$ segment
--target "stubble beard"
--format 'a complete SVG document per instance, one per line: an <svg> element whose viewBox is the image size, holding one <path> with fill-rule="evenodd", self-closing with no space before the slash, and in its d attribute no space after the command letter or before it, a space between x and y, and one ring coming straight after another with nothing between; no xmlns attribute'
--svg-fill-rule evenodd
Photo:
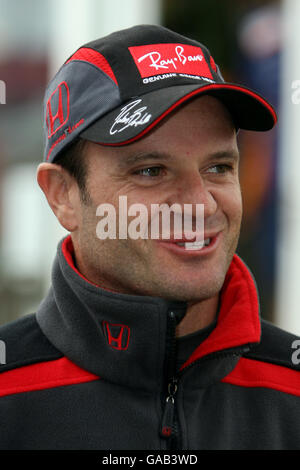
<svg viewBox="0 0 300 470"><path fill-rule="evenodd" d="M155 259L155 250L151 249L152 240L101 240L97 239L95 219L96 207L91 201L84 207L81 233L78 239L81 255L77 260L78 267L87 278L100 287L125 294L158 297L179 301L199 301L211 298L221 291L225 277L237 247L240 230L240 225L234 236L224 244L222 257L214 263L220 265L211 267L209 273L201 272L202 259L199 263L199 282L194 279L198 273L189 275L194 278L189 281L185 264L182 265L183 271L175 265L168 270L168 266L164 266L164 270L160 268L160 260Z"/></svg>
<svg viewBox="0 0 300 470"><path fill-rule="evenodd" d="M191 273L190 281L187 269L183 265L183 272L177 269L169 270L167 265L163 270L155 260L151 261L151 250L146 254L141 250L136 250L134 245L127 244L128 240L114 240L100 241L95 237L94 241L86 240L84 249L85 259L89 265L89 271L93 277L92 281L101 287L125 294L158 297L179 301L201 301L212 297L219 293L222 288L226 274L237 246L237 240L233 241L230 251L225 252L218 266L213 266L209 273L201 272L201 262L199 266L199 280L193 278L197 277Z"/></svg>

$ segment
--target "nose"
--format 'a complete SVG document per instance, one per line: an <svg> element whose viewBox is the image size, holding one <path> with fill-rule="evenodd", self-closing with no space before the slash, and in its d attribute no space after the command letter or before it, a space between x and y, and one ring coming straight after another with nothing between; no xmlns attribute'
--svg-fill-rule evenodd
<svg viewBox="0 0 300 470"><path fill-rule="evenodd" d="M213 189L207 182L199 172L191 172L182 176L174 193L172 199L172 203L176 202L176 203L180 204L183 209L185 204L191 205L194 215L194 209L196 204L202 204L204 209L204 218L206 219L216 213L218 207L217 202L214 196Z"/></svg>

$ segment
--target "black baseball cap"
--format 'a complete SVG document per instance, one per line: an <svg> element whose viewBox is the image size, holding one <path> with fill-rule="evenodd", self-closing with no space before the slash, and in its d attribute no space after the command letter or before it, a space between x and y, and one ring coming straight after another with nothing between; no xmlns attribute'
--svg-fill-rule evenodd
<svg viewBox="0 0 300 470"><path fill-rule="evenodd" d="M163 119L183 103L201 94L208 94L220 99L230 112L237 128L258 131L268 131L275 125L277 118L273 107L258 93L242 85L225 82L219 69L209 51L203 44L158 25L140 25L122 30L83 45L67 59L47 87L44 104L45 140L45 161L54 162L58 155L79 136L85 139L107 146L119 146L129 144L141 138Z"/></svg>

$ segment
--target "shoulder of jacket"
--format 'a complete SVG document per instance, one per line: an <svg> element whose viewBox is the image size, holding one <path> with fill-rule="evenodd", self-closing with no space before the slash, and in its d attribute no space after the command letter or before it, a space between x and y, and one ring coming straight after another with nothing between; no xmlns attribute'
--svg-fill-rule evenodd
<svg viewBox="0 0 300 470"><path fill-rule="evenodd" d="M43 333L38 324L35 314L30 314L4 325L0 326L0 373L9 370L28 365L60 358L64 355L54 347Z"/></svg>
<svg viewBox="0 0 300 470"><path fill-rule="evenodd" d="M284 330L265 320L262 320L261 325L262 329L261 336L261 341L256 345L251 347L250 351L244 355L244 357L282 366L292 369L300 371L300 337Z"/></svg>

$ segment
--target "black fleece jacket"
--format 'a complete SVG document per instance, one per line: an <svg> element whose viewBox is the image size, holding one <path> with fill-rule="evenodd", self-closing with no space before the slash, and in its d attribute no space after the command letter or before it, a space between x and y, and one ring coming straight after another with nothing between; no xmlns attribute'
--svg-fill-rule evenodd
<svg viewBox="0 0 300 470"><path fill-rule="evenodd" d="M186 312L186 303L166 301L160 298L126 295L106 290L87 281L77 270L73 263L71 238L67 237L59 245L53 268L52 287L36 313L24 317L0 328L0 339L6 344L6 364L0 365L0 449L126 449L131 450L194 449L300 449L300 381L299 366L292 361L292 343L298 338L264 321L260 321L258 299L255 283L248 269L236 254L229 268L221 294L217 325L178 369L176 357L175 327Z"/></svg>

